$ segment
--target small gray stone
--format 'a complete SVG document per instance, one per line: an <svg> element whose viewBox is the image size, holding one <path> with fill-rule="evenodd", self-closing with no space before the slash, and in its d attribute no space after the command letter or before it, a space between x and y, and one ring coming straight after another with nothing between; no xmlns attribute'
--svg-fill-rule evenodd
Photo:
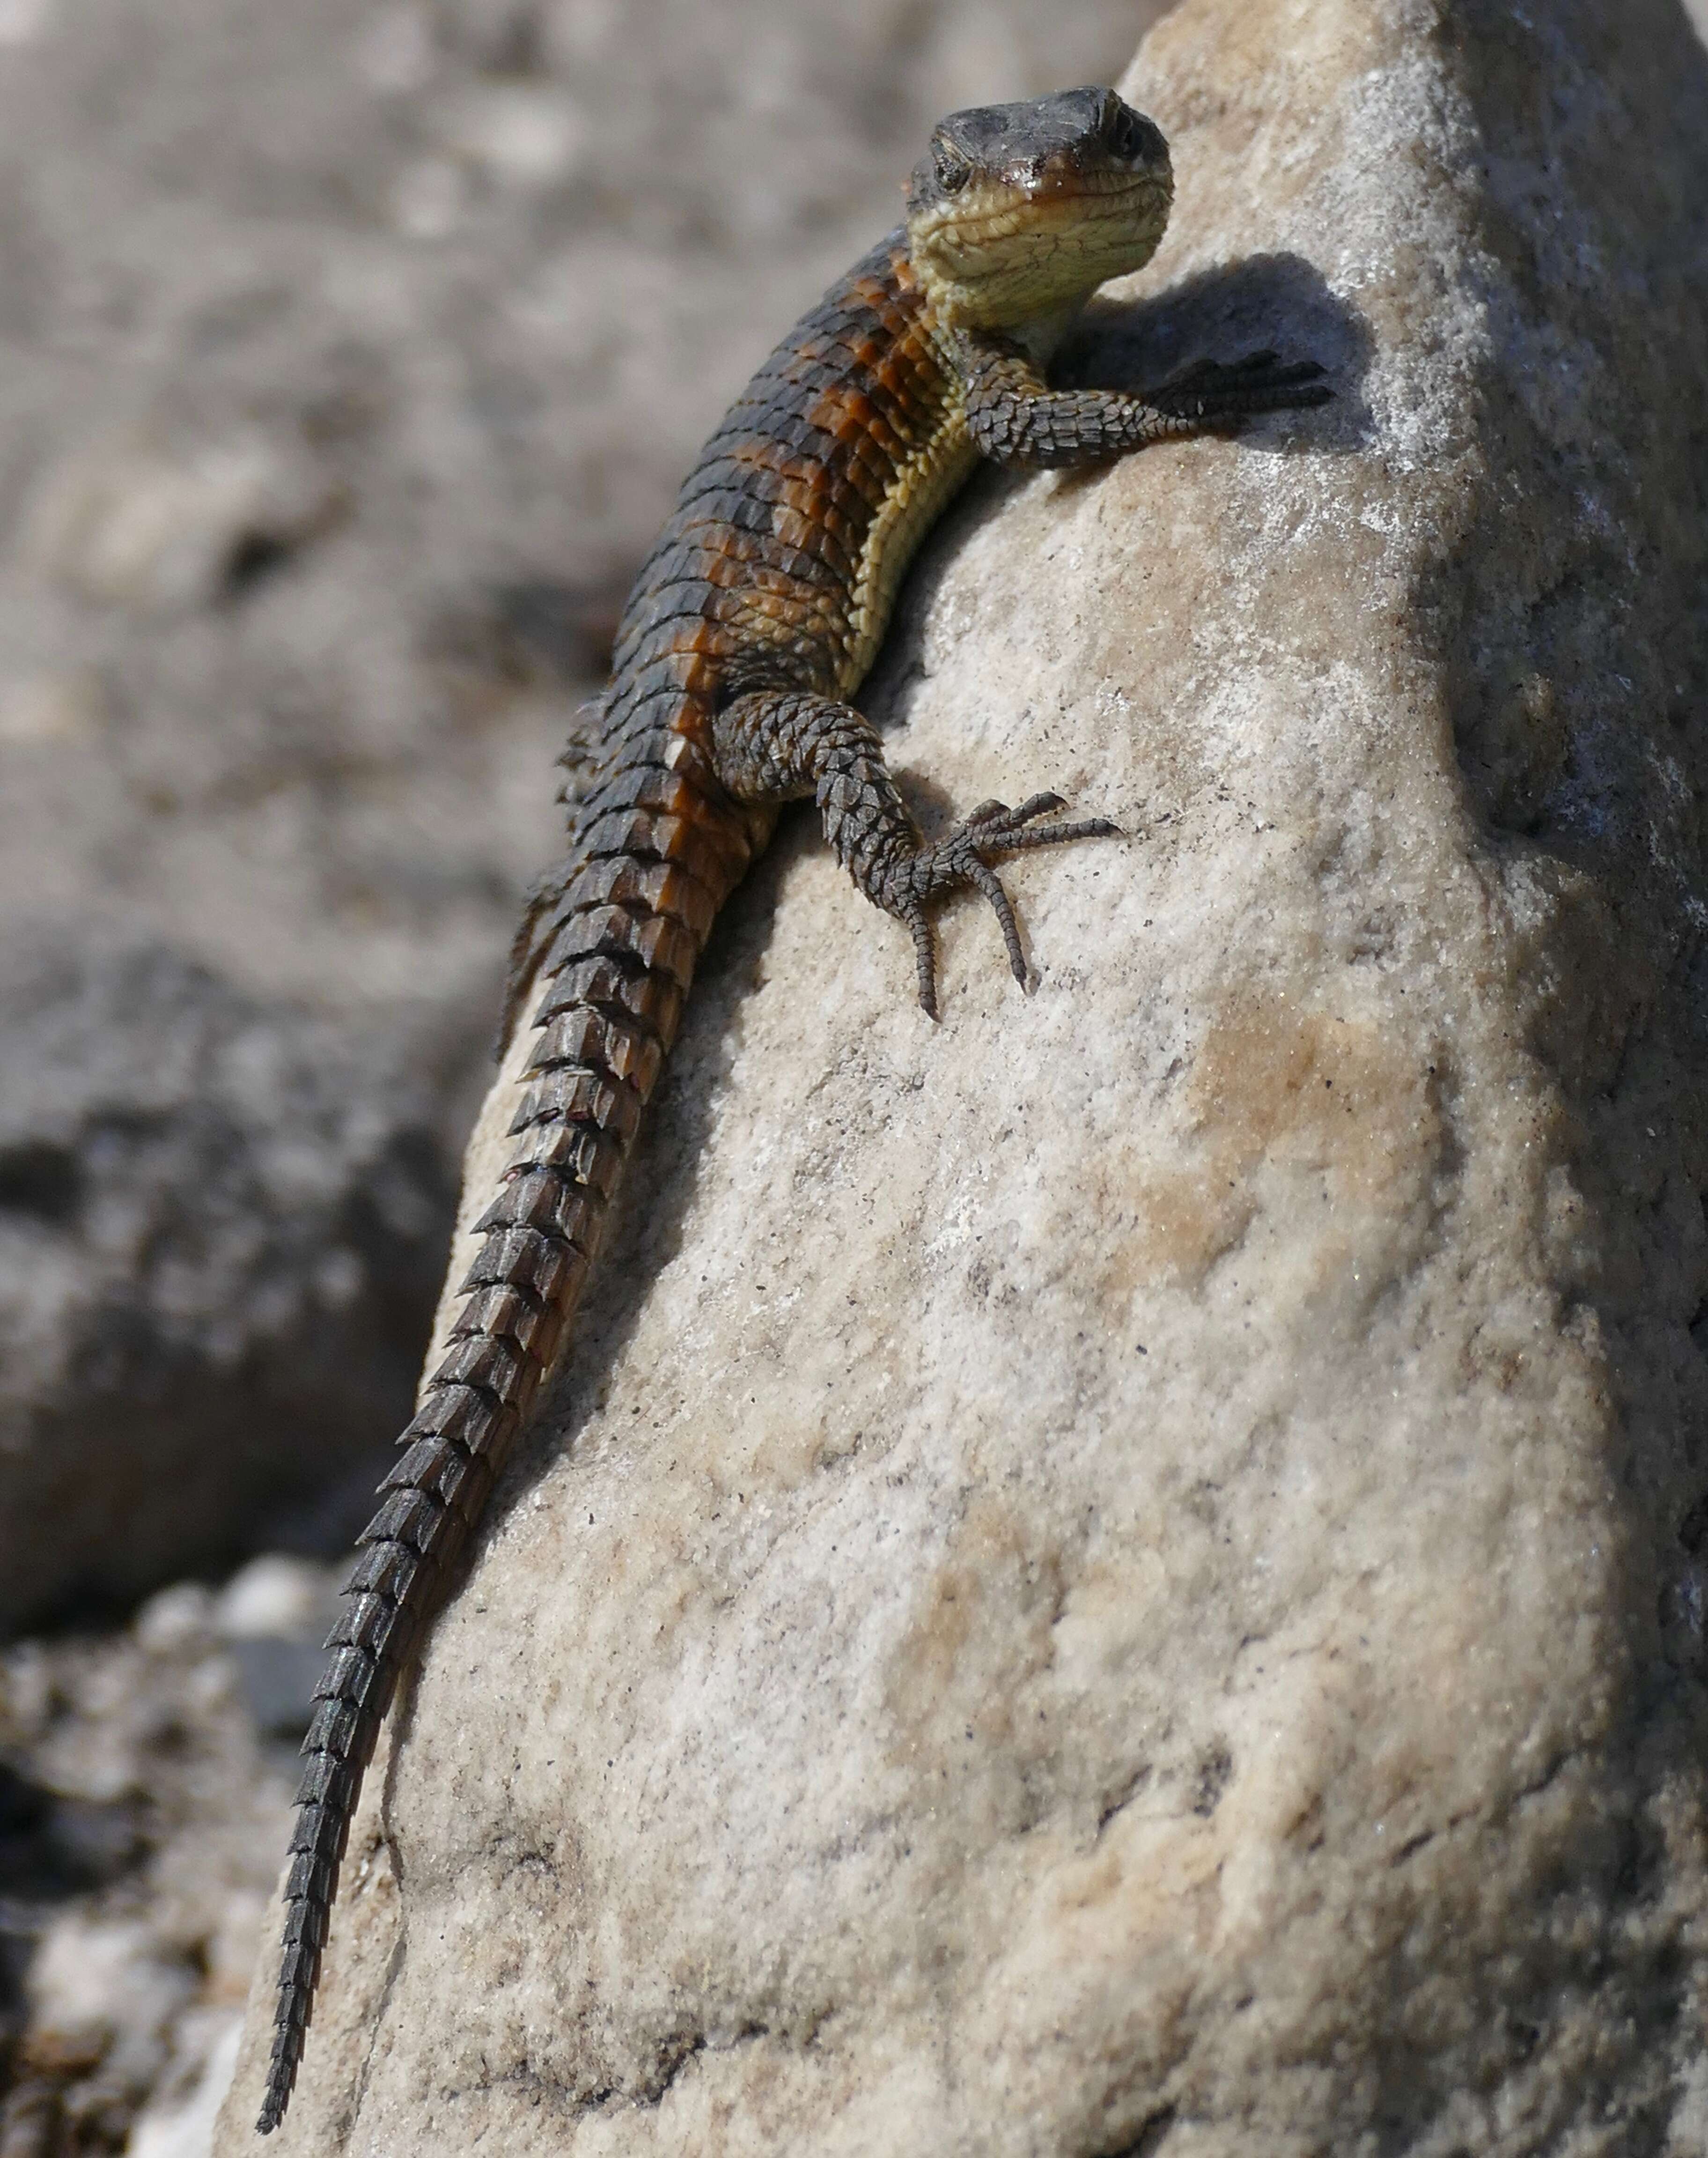
<svg viewBox="0 0 1708 2158"><path fill-rule="evenodd" d="M326 1630L336 1598L336 1577L322 1567L280 1553L265 1553L240 1570L225 1586L213 1606L212 1618L216 1629L229 1640L271 1637L317 1640Z"/></svg>

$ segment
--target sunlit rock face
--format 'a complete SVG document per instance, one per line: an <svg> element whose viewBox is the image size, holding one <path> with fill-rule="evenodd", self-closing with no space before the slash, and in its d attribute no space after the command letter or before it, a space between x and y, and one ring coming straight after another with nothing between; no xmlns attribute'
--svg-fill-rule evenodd
<svg viewBox="0 0 1708 2158"><path fill-rule="evenodd" d="M1705 1494L1703 785L1708 764L1706 62L1675 8L1360 0L1189 0L1152 35L1125 87L1170 136L1179 187L1171 238L1071 364L1127 384L1269 343L1329 366L1335 405L1071 477L980 482L924 557L868 702L926 808L1054 787L1127 833L1014 869L1039 983L1023 999L977 906L944 922L942 1025L919 1014L905 937L863 909L805 818L788 827L720 932L556 1402L526 1443L368 1785L284 2151L1035 2158L1307 2158L1307 2154L1685 2153L1708 2142L1700 2042ZM267 1950L218 2149L247 2152L271 2008ZM506 1157L490 1118L470 1158L473 1205Z"/></svg>

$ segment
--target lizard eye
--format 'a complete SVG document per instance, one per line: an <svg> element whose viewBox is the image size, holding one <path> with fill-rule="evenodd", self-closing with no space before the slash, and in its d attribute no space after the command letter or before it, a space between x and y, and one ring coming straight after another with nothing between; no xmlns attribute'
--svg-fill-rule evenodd
<svg viewBox="0 0 1708 2158"><path fill-rule="evenodd" d="M972 176L972 165L959 152L948 143L940 142L934 145L932 152L936 175L939 184L947 192L953 193L964 187Z"/></svg>

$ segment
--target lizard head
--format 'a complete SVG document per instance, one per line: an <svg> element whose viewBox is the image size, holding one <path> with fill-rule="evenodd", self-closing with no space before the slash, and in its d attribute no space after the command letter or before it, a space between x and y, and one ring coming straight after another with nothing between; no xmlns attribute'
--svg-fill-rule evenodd
<svg viewBox="0 0 1708 2158"><path fill-rule="evenodd" d="M1158 128L1111 90L1092 85L1017 103L958 111L940 122L906 188L909 254L941 319L959 326L1004 330L1075 307L1104 280L1133 271L1148 260L1162 235L1172 199L1173 178L1167 145Z"/></svg>

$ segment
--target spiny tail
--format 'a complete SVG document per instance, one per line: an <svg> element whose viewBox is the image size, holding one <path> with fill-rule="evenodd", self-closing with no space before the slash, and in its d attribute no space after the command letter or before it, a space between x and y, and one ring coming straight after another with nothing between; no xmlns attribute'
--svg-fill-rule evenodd
<svg viewBox="0 0 1708 2158"><path fill-rule="evenodd" d="M541 973L550 988L534 1022L540 1033L511 1130L523 1143L494 1202L474 1226L485 1239L462 1288L467 1294L443 1357L400 1443L407 1449L380 1487L384 1501L363 1534L308 1732L285 1894L286 1913L271 2060L258 2130L266 2135L283 2119L302 2055L337 1881L361 1783L394 1691L561 1343L602 1236L609 1203L679 1022L684 999L716 909L745 865L746 841L673 779L656 772L622 790L628 797L585 834L590 852L604 836L612 850L588 860L565 892Z"/></svg>

